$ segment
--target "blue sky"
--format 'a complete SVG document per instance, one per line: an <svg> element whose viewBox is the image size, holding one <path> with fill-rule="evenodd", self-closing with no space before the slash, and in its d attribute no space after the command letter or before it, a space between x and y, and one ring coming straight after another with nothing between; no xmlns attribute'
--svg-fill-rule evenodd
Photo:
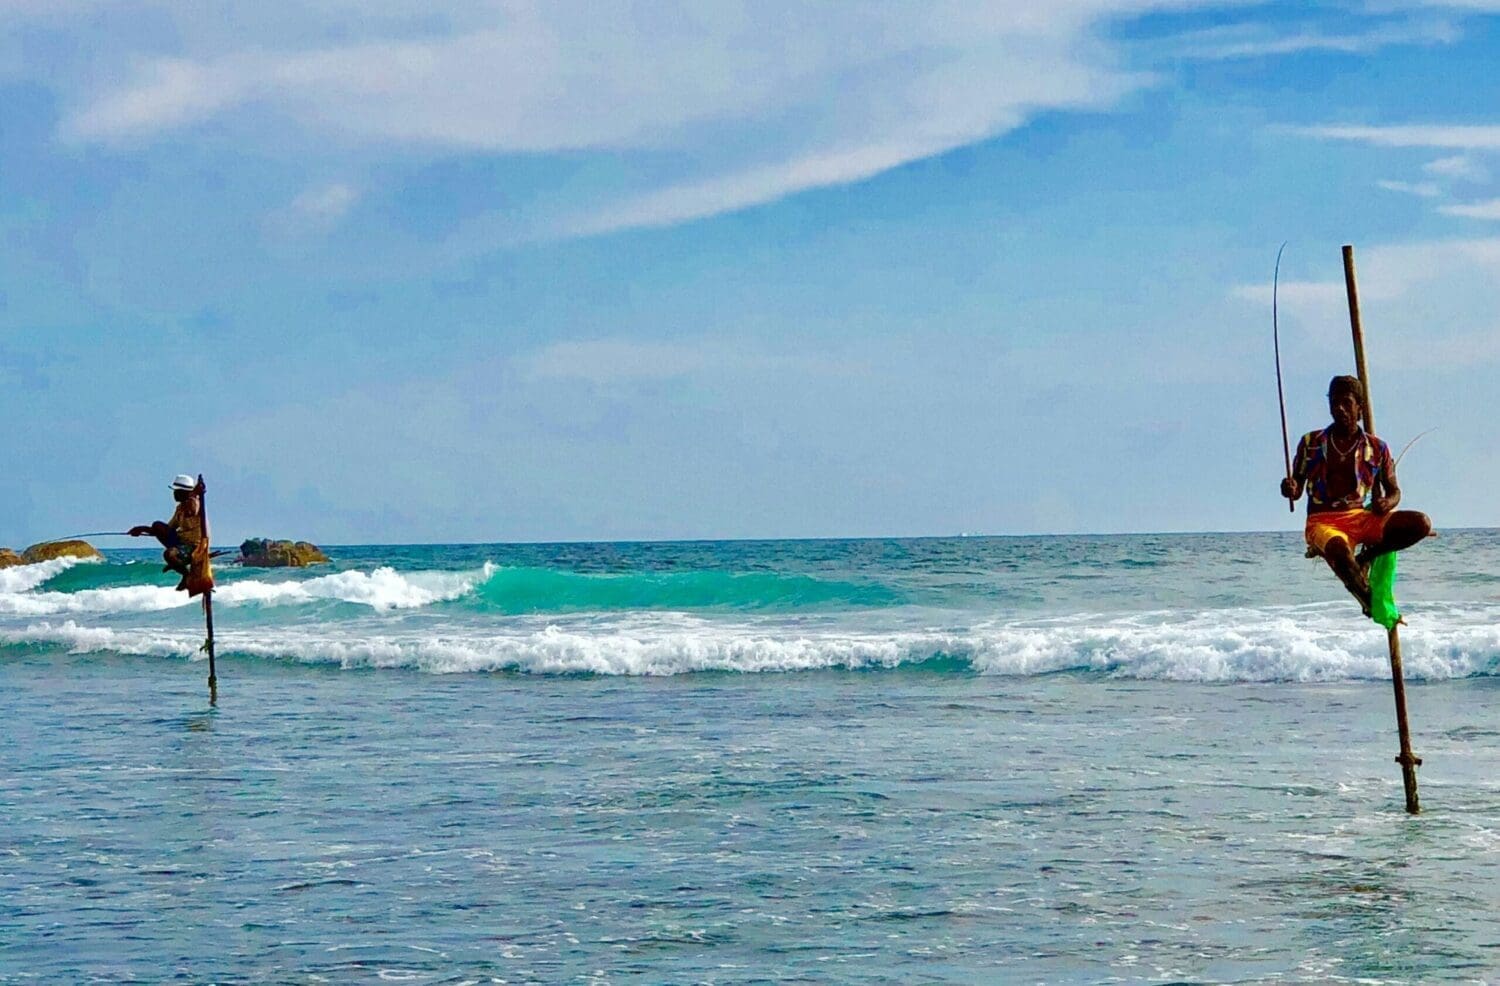
<svg viewBox="0 0 1500 986"><path fill-rule="evenodd" d="M1207 3L1140 0L904 4L558 3L0 0L0 543L6 545L164 516L173 473L206 473L217 541L264 535L371 542L1282 529L1296 526L1274 491L1282 469L1270 341L1270 266L1283 239L1282 340L1293 434L1326 423L1325 381L1351 367L1338 246L1357 245L1379 429L1396 447L1432 428L1401 465L1407 501L1447 527L1497 525L1500 254L1500 3Z"/></svg>

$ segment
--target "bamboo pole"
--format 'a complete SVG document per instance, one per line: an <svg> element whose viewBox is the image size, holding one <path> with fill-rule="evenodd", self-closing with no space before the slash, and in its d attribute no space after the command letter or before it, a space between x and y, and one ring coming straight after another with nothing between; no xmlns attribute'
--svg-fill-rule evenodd
<svg viewBox="0 0 1500 986"><path fill-rule="evenodd" d="M212 605L212 590L205 590L203 604L206 621L207 635L205 646L208 657L209 670L208 675L208 686L211 706L217 706L217 683L215 667L215 652Z"/></svg>
<svg viewBox="0 0 1500 986"><path fill-rule="evenodd" d="M1420 813L1416 769L1423 761L1412 753L1406 705L1399 628L1393 625L1388 631L1388 644L1394 694L1400 751L1394 760L1401 765L1407 813L1414 815ZM1353 245L1343 245L1342 250L1346 286L1357 372L1363 392L1362 404L1365 430L1370 435L1375 434L1374 419L1357 288Z"/></svg>
<svg viewBox="0 0 1500 986"><path fill-rule="evenodd" d="M203 593L203 607L206 623L206 640L203 647L208 657L208 686L211 707L217 705L217 683L215 663L215 647L212 602L213 589L209 588ZM204 539L210 539L210 531L206 510L206 488L201 473L198 478L200 519Z"/></svg>

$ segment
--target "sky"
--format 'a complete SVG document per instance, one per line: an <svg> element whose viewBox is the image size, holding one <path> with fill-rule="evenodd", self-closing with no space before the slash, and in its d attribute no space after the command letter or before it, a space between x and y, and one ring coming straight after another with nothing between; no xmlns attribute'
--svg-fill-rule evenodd
<svg viewBox="0 0 1500 986"><path fill-rule="evenodd" d="M1307 3L1116 0L873 3L354 0L0 0L0 512L0 545L165 518L173 474L204 473L216 542L271 535L331 544L1297 529L1276 487L1284 470L1272 353L1271 268L1285 241L1278 306L1291 436L1327 424L1326 381L1353 368L1339 246L1356 245L1377 431L1398 449L1421 434L1400 465L1406 506L1428 510L1439 529L1500 524L1500 57L1500 1Z"/></svg>

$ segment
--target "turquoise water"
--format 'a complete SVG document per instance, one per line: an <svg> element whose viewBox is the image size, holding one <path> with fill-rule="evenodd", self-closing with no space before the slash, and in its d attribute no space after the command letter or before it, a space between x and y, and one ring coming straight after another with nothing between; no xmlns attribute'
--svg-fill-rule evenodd
<svg viewBox="0 0 1500 986"><path fill-rule="evenodd" d="M218 597L220 705L206 708L200 614L141 553L113 553L107 564L0 569L0 981L828 982L1492 981L1500 964L1500 728L1493 709L1500 683L1500 531L1446 532L1403 558L1406 664L1425 815L1403 815L1384 639L1289 535L336 548L334 566L295 573L223 569Z"/></svg>

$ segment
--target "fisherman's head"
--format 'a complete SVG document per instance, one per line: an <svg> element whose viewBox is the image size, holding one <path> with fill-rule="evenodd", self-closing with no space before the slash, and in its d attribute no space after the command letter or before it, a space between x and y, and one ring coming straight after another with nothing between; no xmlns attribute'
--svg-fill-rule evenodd
<svg viewBox="0 0 1500 986"><path fill-rule="evenodd" d="M1335 423L1346 429L1351 429L1358 426L1363 410L1363 388L1357 376L1341 375L1333 378L1330 383L1328 393L1329 409Z"/></svg>
<svg viewBox="0 0 1500 986"><path fill-rule="evenodd" d="M194 494L197 484L193 477L185 474L178 474L171 483L171 488L175 502L181 502Z"/></svg>

